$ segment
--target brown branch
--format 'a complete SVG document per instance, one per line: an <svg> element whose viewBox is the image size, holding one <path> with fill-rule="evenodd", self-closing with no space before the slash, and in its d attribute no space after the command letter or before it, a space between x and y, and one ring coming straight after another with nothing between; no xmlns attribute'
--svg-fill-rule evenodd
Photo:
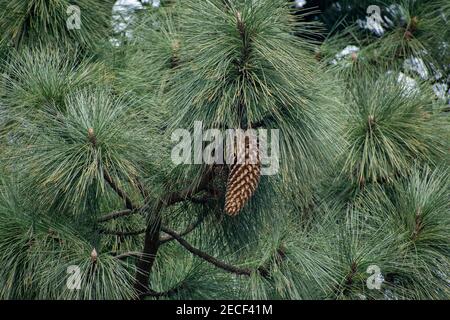
<svg viewBox="0 0 450 320"><path fill-rule="evenodd" d="M161 230L166 233L170 235L186 249L193 254L202 259L212 264L218 268L237 275L242 275L249 276L255 272L259 273L263 278L269 279L271 278L272 268L270 264L261 266L255 269L246 268L242 268L228 264L198 249L194 247L185 240L178 234L176 232L165 227L162 227ZM285 261L287 257L284 248L280 247L276 252L275 263L278 265Z"/></svg>
<svg viewBox="0 0 450 320"><path fill-rule="evenodd" d="M208 170L203 176L201 180L198 185L191 186L179 192L174 192L170 193L162 200L165 206L170 206L175 204L181 202L188 200L194 203L205 204L208 200L208 198L195 198L194 195L199 192L204 190L209 182L211 181L212 175L212 170Z"/></svg>
<svg viewBox="0 0 450 320"><path fill-rule="evenodd" d="M150 194L149 193L147 189L146 189L144 185L139 178L140 177L135 176L134 179L135 182L141 194L144 199L148 199Z"/></svg>
<svg viewBox="0 0 450 320"><path fill-rule="evenodd" d="M165 227L162 227L161 230L166 233L170 235L186 249L193 254L197 256L219 268L228 272L233 273L237 275L241 275L250 276L253 270L245 268L241 268L231 265L219 260L216 258L196 248L191 245L179 235L176 232Z"/></svg>
<svg viewBox="0 0 450 320"><path fill-rule="evenodd" d="M134 210L136 208L133 204L131 200L126 193L126 192L122 190L119 186L113 179L109 173L106 168L103 168L103 176L105 180L110 186L118 195L121 198L125 201L126 207L126 208L130 210ZM93 128L88 128L88 140L92 145L95 149L97 146L97 138L95 132Z"/></svg>
<svg viewBox="0 0 450 320"><path fill-rule="evenodd" d="M145 233L146 230L145 229L130 231L123 231L109 230L101 229L100 232L102 234L115 236L122 237L126 237L139 235Z"/></svg>
<svg viewBox="0 0 450 320"><path fill-rule="evenodd" d="M187 199L185 199L195 204L205 204L214 199L214 198L209 197L205 197L201 198L192 197Z"/></svg>
<svg viewBox="0 0 450 320"><path fill-rule="evenodd" d="M148 285L150 274L160 246L160 237L161 219L160 212L164 206L172 205L178 202L184 201L191 197L195 193L206 186L209 180L204 177L198 187L189 188L178 194L172 193L164 199L160 199L157 204L155 211L153 213L153 223L149 223L145 232L144 247L141 255L136 264L136 275L134 288L139 296L144 293L149 291ZM209 174L204 175L209 177Z"/></svg>
<svg viewBox="0 0 450 320"><path fill-rule="evenodd" d="M423 229L423 219L421 209L419 208L416 213L415 218L415 225L414 230L412 233L411 237L413 241L416 241L420 233Z"/></svg>
<svg viewBox="0 0 450 320"><path fill-rule="evenodd" d="M138 207L132 203L132 201L125 191L121 189L118 185L113 179L109 173L106 169L103 169L103 175L105 180L110 186L118 195L121 198L125 201L126 208L130 210L134 210Z"/></svg>
<svg viewBox="0 0 450 320"><path fill-rule="evenodd" d="M257 129L266 125L270 122L274 120L274 119L273 115L269 115L265 117L264 117L260 120L256 122L251 124L252 125L247 125L243 127L243 129L247 129L251 128L252 129Z"/></svg>
<svg viewBox="0 0 450 320"><path fill-rule="evenodd" d="M102 223L102 222L106 222L117 218L131 215L137 212L132 210L126 209L127 210L123 210L110 213L103 216L98 219L97 222Z"/></svg>
<svg viewBox="0 0 450 320"><path fill-rule="evenodd" d="M258 270L259 274L263 277L267 279L271 279L272 270L272 266L269 261L269 263L267 264L259 267ZM275 259L275 265L279 265L287 259L286 253L285 252L285 248L281 246L281 247L277 249Z"/></svg>
<svg viewBox="0 0 450 320"><path fill-rule="evenodd" d="M131 210L127 209L113 212L105 215L101 217L96 221L100 223L101 223L109 221L117 218L129 216L138 213L143 208L136 208L135 210ZM211 200L214 198L203 197L205 198L196 198L192 197L192 198L181 199L181 197L178 197L176 202L172 203L175 204L182 201L189 201L195 204L204 204L209 203L207 202Z"/></svg>
<svg viewBox="0 0 450 320"><path fill-rule="evenodd" d="M178 293L184 286L184 284L181 284L169 290L162 292L158 292L151 289L148 291L139 295L140 300L141 299L147 297L158 297L156 298L163 297L169 297L174 295Z"/></svg>
<svg viewBox="0 0 450 320"><path fill-rule="evenodd" d="M185 230L183 232L179 233L179 236L184 236L190 233L194 230L203 222L207 215L208 214L203 214L194 222L187 226ZM172 236L164 236L160 238L160 243L163 244L170 241L175 240Z"/></svg>
<svg viewBox="0 0 450 320"><path fill-rule="evenodd" d="M358 267L356 262L352 262L349 273L346 276L345 280L345 284L346 286L350 286L352 285L354 280L354 276L356 275L357 271L357 267Z"/></svg>
<svg viewBox="0 0 450 320"><path fill-rule="evenodd" d="M144 293L149 291L149 281L150 273L154 264L160 245L159 241L160 233L161 221L161 217L160 212L162 208L162 204L163 203L159 202L157 207L153 213L153 223L148 223L147 228L145 233L144 246L142 253L139 257L136 263L136 272L135 279L134 288L136 292L139 296Z"/></svg>
<svg viewBox="0 0 450 320"><path fill-rule="evenodd" d="M194 222L188 225L185 230L179 233L178 232L179 236L184 236L190 233L194 230L203 222L207 215L208 214L203 214ZM141 234L145 232L147 230L143 229L141 230L125 232L124 232L109 230L101 230L100 232L104 234L110 235L123 236L132 236ZM169 235L167 235L165 236L160 237L160 245L169 242L176 239ZM133 253L126 253L122 254L117 258L127 257L131 255L136 257L136 253L131 252ZM137 255L139 256L142 254L138 253Z"/></svg>

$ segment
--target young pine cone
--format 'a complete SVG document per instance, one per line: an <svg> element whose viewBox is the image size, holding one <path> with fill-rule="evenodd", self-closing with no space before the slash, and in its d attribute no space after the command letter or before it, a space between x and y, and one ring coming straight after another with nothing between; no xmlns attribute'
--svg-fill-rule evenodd
<svg viewBox="0 0 450 320"><path fill-rule="evenodd" d="M234 161L231 166L231 170L228 176L225 206L225 212L231 216L236 216L244 206L248 200L252 197L259 183L261 172L261 165L257 146L250 147L251 145L247 142L244 148L237 148L241 149L234 153Z"/></svg>

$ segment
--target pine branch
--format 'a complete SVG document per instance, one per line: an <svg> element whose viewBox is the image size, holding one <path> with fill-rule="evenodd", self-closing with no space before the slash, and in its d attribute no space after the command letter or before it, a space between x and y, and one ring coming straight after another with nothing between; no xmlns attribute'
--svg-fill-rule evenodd
<svg viewBox="0 0 450 320"><path fill-rule="evenodd" d="M160 212L162 208L162 203L160 200L154 213L155 219L155 224L153 225L148 224L145 233L144 248L142 254L139 255L136 264L136 271L134 289L139 295L145 292L148 292L148 285L150 272L154 263L159 247L159 237L161 221ZM106 170L104 170L104 178L112 188L121 198L125 200L126 206L131 212L136 208L127 194L122 190L118 186Z"/></svg>
<svg viewBox="0 0 450 320"><path fill-rule="evenodd" d="M143 183L140 181L139 177L136 176L134 179L138 187L141 194L144 199L148 199L149 197L149 193L146 189Z"/></svg>
<svg viewBox="0 0 450 320"><path fill-rule="evenodd" d="M420 208L419 208L416 213L415 218L415 225L414 230L411 236L412 241L416 241L417 239L424 227L422 213Z"/></svg>
<svg viewBox="0 0 450 320"><path fill-rule="evenodd" d="M142 299L148 297L158 298L163 297L170 297L175 295L179 292L185 287L185 283L180 283L180 284L166 291L160 292L150 289L146 292L139 295L139 298ZM260 275L266 278L270 278L270 267L261 267L256 270L260 273ZM284 250L281 248L277 250L277 262L283 261L286 257ZM242 275L248 275L252 274L250 269L238 269L246 272ZM225 265L229 268L232 267L235 271L237 267L226 264L222 262L222 266ZM206 256L208 256L208 263L211 258L215 259L205 253L202 253ZM166 228L162 228L163 231ZM251 273L247 274L247 271Z"/></svg>
<svg viewBox="0 0 450 320"><path fill-rule="evenodd" d="M204 204L210 199L206 198L195 198L194 195L199 192L205 190L206 187L211 180L213 175L213 172L210 168L203 176L201 180L198 185L191 186L179 192L173 192L168 194L166 198L162 200L166 206L170 206L183 201L189 200L194 203Z"/></svg>
<svg viewBox="0 0 450 320"><path fill-rule="evenodd" d="M101 228L100 233L106 235L111 235L121 237L129 237L139 235L145 233L145 229L130 231L124 231L108 230L102 229Z"/></svg>
<svg viewBox="0 0 450 320"><path fill-rule="evenodd" d="M134 287L135 290L138 295L149 291L149 279L151 271L159 249L160 244L159 242L161 223L161 217L160 212L163 206L160 200L157 207L153 213L153 217L154 224L148 223L147 228L145 233L144 246L142 253L139 257L136 263L136 271Z"/></svg>
<svg viewBox="0 0 450 320"><path fill-rule="evenodd" d="M126 208L133 211L137 208L132 202L132 201L125 191L121 189L118 185L113 179L106 169L103 169L103 174L104 178L106 181L110 186L118 195L121 198L125 201Z"/></svg>
<svg viewBox="0 0 450 320"><path fill-rule="evenodd" d="M242 43L242 47L239 61L237 61L237 66L239 70L240 76L244 82L247 76L247 67L248 61L250 54L250 45L247 33L245 22L243 21L241 13L238 11L236 14L236 26L241 38ZM244 118L246 115L247 106L246 105L243 98L243 94L239 100L238 105L238 112L240 124L241 127L245 127Z"/></svg>
<svg viewBox="0 0 450 320"><path fill-rule="evenodd" d="M270 279L271 277L272 267L269 262L269 264L261 266L253 270L249 268L241 268L224 262L194 247L185 240L178 234L174 231L166 227L162 227L161 230L166 233L170 235L186 249L193 254L202 259L212 264L218 268L228 272L233 273L237 275L242 275L249 276L255 272L259 273L263 278ZM276 252L275 263L278 265L287 259L284 247L279 247Z"/></svg>
<svg viewBox="0 0 450 320"><path fill-rule="evenodd" d="M253 123L249 126L243 126L243 129L257 129L261 127L264 127L267 123L272 121L274 120L274 116L271 114L262 118L260 121Z"/></svg>
<svg viewBox="0 0 450 320"><path fill-rule="evenodd" d="M196 204L205 204L212 200L213 200L213 198L207 197L197 198L199 197L190 197L192 198L184 199Z"/></svg>
<svg viewBox="0 0 450 320"><path fill-rule="evenodd" d="M112 177L109 173L106 168L103 168L103 176L105 180L110 186L118 195L121 198L125 201L126 208L132 211L136 209L136 207L132 202L132 201L125 191L121 189L117 183ZM98 147L97 146L97 138L93 128L88 128L88 139L94 148Z"/></svg>
<svg viewBox="0 0 450 320"><path fill-rule="evenodd" d="M113 212L107 214L101 217L96 221L100 223L111 221L109 220L111 220L123 217L125 217L138 213L143 208L136 208L136 210L131 210L127 209ZM195 204L205 204L214 199L212 198L206 197L198 198L194 197L185 199L181 199L181 197L177 197L177 201L172 204L175 204L182 201L189 201Z"/></svg>
<svg viewBox="0 0 450 320"><path fill-rule="evenodd" d="M182 284L179 285L169 290L162 292L157 292L151 289L148 291L139 295L140 300L141 299L147 297L158 297L156 298L163 297L169 297L177 294L184 286L183 282Z"/></svg>
<svg viewBox="0 0 450 320"><path fill-rule="evenodd" d="M99 231L101 234L118 236L120 237L133 236L139 235L145 233L146 229L143 229L131 231L124 231L110 230L102 229ZM204 220L206 216L207 215L202 215L204 216L199 217L196 221L187 226L185 230L178 234L181 236L184 236L190 233L198 227ZM164 237L160 237L160 244L163 244L167 242L174 240L174 238L170 236L162 236Z"/></svg>
<svg viewBox="0 0 450 320"><path fill-rule="evenodd" d="M137 268L134 287L137 293L141 294L148 291L149 276L157 254L160 244L159 238L160 238L161 219L160 212L163 207L172 205L192 198L193 195L204 189L205 189L212 177L212 170L208 169L203 176L199 184L188 188L180 192L172 192L158 201L152 218L154 223L148 223L147 227L145 231L144 248L136 263ZM138 208L132 202L129 196L117 184L112 178L105 168L104 171L104 177L113 190L118 194L118 196L125 200L126 206L131 212L135 211ZM88 136L90 141L95 147L96 141L93 129L88 129ZM149 207L148 203L143 207Z"/></svg>
<svg viewBox="0 0 450 320"><path fill-rule="evenodd" d="M253 270L250 269L237 267L219 260L216 258L196 248L191 245L178 234L176 232L165 227L162 227L161 230L166 233L170 235L186 249L193 254L221 269L234 274L239 275L243 275L250 276Z"/></svg>
<svg viewBox="0 0 450 320"><path fill-rule="evenodd" d="M199 217L196 221L187 226L187 227L183 232L179 233L180 236L184 236L187 235L197 228L204 220L206 218L207 214L203 214L203 215ZM172 236L165 236L160 238L160 243L162 244L175 240Z"/></svg>
<svg viewBox="0 0 450 320"><path fill-rule="evenodd" d="M354 280L354 276L356 275L357 270L357 266L356 262L352 262L351 267L349 272L346 276L345 281L345 286L350 286L352 285Z"/></svg>
<svg viewBox="0 0 450 320"><path fill-rule="evenodd" d="M106 235L112 235L121 237L134 236L139 235L145 233L146 229L143 229L131 231L123 231L111 230L101 229L99 232ZM184 231L180 232L180 236L184 236L190 233L194 230L203 222L207 215L205 214L200 216L196 221L188 225ZM116 213L113 213L102 218L104 220L98 220L98 222L105 222L117 217L130 214L132 212L129 210L123 210L125 211L120 211ZM171 241L175 239L170 236L164 236L160 238L160 243L163 244Z"/></svg>
<svg viewBox="0 0 450 320"><path fill-rule="evenodd" d="M110 213L103 216L98 219L97 222L102 223L102 222L106 222L117 218L122 217L129 216L137 212L135 211L127 209L125 210L123 210Z"/></svg>
<svg viewBox="0 0 450 320"><path fill-rule="evenodd" d="M285 248L281 246L281 247L277 249L275 257L275 264L277 265L281 265L287 258L285 251ZM263 277L267 279L271 278L272 271L272 267L270 263L270 262L267 264L259 267L258 270L259 274Z"/></svg>

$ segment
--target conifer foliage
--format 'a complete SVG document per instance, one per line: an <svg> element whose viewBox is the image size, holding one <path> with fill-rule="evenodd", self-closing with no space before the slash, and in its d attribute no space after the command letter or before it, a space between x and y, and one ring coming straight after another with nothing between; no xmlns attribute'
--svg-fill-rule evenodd
<svg viewBox="0 0 450 320"><path fill-rule="evenodd" d="M113 1L80 1L0 0L0 299L444 299L450 299L450 204L449 200L450 4L444 0L368 1L208 0L166 0L138 3L119 30L111 23L119 5ZM255 142L233 143L230 163L190 161L207 143L188 136L193 145L183 163L174 162L174 132L194 133L199 122L204 130L265 130L278 132ZM267 156L278 150L273 174L265 174ZM277 137L278 145L262 152L258 147ZM69 29L67 18L82 23Z"/></svg>

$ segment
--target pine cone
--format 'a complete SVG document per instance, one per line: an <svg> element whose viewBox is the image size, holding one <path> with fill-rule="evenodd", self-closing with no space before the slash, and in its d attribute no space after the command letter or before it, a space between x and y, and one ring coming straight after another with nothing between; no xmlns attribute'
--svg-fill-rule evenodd
<svg viewBox="0 0 450 320"><path fill-rule="evenodd" d="M248 200L252 197L259 183L261 172L261 165L259 157L258 147L251 148L247 140L245 148L241 148L234 153L234 163L231 167L231 170L228 176L226 195L225 212L231 216L236 216L244 206ZM245 159L242 153L245 152Z"/></svg>

